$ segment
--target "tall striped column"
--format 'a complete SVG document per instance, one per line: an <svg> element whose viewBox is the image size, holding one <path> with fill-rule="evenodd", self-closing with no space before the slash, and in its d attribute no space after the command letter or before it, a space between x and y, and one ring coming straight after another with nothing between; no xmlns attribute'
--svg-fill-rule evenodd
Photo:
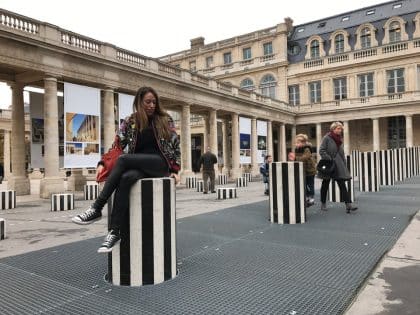
<svg viewBox="0 0 420 315"><path fill-rule="evenodd" d="M306 219L305 190L305 182L303 164L302 162L276 162L270 164L269 170L270 182L270 221L274 223L285 224L305 223Z"/></svg>
<svg viewBox="0 0 420 315"><path fill-rule="evenodd" d="M242 177L246 178L247 180L247 182L252 182L252 174L250 173L243 173Z"/></svg>
<svg viewBox="0 0 420 315"><path fill-rule="evenodd" d="M380 185L387 186L394 185L395 183L394 157L394 153L393 150L382 150L380 151L379 152L379 162L380 168L379 166L380 176Z"/></svg>
<svg viewBox="0 0 420 315"><path fill-rule="evenodd" d="M398 149L393 149L394 153L394 154L395 177L394 175L396 181L403 181L406 177L406 150L403 148L396 148Z"/></svg>
<svg viewBox="0 0 420 315"><path fill-rule="evenodd" d="M377 151L373 152L361 152L360 157L361 157L360 161L359 170L359 183L360 191L365 192L372 192L379 191L379 155Z"/></svg>
<svg viewBox="0 0 420 315"><path fill-rule="evenodd" d="M328 194L328 198L330 202L343 202L345 201L338 186L338 185L335 180L331 180L329 186ZM350 180L345 181L345 184L349 195L352 203L355 201L354 182L354 180L353 175ZM352 161L353 161L353 156L351 155L347 155L346 158L346 165L348 170L350 174L354 174L353 168L354 169Z"/></svg>
<svg viewBox="0 0 420 315"><path fill-rule="evenodd" d="M407 178L411 178L413 175L413 171L412 164L413 162L412 151L410 147L407 147L406 149L405 147L407 160L406 167L406 174Z"/></svg>
<svg viewBox="0 0 420 315"><path fill-rule="evenodd" d="M415 152L415 168L416 172L415 174L416 176L420 175L420 146L419 148L418 146L414 148Z"/></svg>
<svg viewBox="0 0 420 315"><path fill-rule="evenodd" d="M133 186L130 193L130 203L129 214L122 223L120 228L121 242L114 247L108 258L108 272L107 279L114 285L140 286L148 284L157 284L176 277L176 252L175 207L175 184L172 178L150 178L137 181Z"/></svg>
<svg viewBox="0 0 420 315"><path fill-rule="evenodd" d="M2 218L0 218L0 240L2 240L6 238L6 221Z"/></svg>
<svg viewBox="0 0 420 315"><path fill-rule="evenodd" d="M360 151L358 150L352 150L351 154L352 160L352 164L353 166L351 174L352 177L358 177L359 175L360 154Z"/></svg>

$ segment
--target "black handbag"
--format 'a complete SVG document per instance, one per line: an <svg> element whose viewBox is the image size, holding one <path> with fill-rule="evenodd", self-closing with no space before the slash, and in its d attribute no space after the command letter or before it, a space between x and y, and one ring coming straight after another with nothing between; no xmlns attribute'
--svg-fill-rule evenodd
<svg viewBox="0 0 420 315"><path fill-rule="evenodd" d="M322 159L318 162L317 166L317 170L320 176L325 177L333 177L335 172L336 167L335 162L334 160L328 160Z"/></svg>

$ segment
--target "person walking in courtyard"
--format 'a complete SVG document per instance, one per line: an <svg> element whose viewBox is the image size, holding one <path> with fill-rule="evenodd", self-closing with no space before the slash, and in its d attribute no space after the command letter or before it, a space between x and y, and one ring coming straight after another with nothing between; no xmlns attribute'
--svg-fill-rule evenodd
<svg viewBox="0 0 420 315"><path fill-rule="evenodd" d="M321 192L321 210L325 211L327 210L326 203L326 198L331 178L336 181L340 191L340 193L346 205L346 212L349 213L358 209L358 208L351 203L350 195L347 189L345 182L351 179L351 176L347 168L346 163L343 146L343 124L339 122L335 122L330 125L330 130L324 137L321 142L319 149L319 153L321 157L321 160L325 160L332 161L335 165L333 173L328 176L320 174L322 179Z"/></svg>
<svg viewBox="0 0 420 315"><path fill-rule="evenodd" d="M129 207L129 195L131 187L138 179L171 176L178 182L179 178L177 174L180 169L180 152L179 141L172 118L161 108L158 96L154 89L150 87L141 87L137 92L133 104L134 113L124 119L116 136L113 146L119 146L126 152L120 155L108 177L100 194L91 206L84 212L72 218L73 222L77 224L90 224L102 217L102 209L115 190L115 197L111 215L110 230L98 252L103 253L110 252L115 244L120 241L120 225L123 218L127 215ZM100 161L97 168L97 175L104 171L104 163Z"/></svg>
<svg viewBox="0 0 420 315"><path fill-rule="evenodd" d="M204 183L203 192L205 194L207 194L209 189L208 180L210 180L210 191L215 194L215 175L214 164L218 163L216 155L214 154L210 151L210 147L207 147L207 151L199 158L198 165L200 168L202 164L202 175Z"/></svg>
<svg viewBox="0 0 420 315"><path fill-rule="evenodd" d="M290 161L298 161L303 162L305 177L306 206L312 206L314 203L314 197L315 193L314 186L314 181L316 173L316 166L314 158L313 158L311 145L308 141L308 136L305 134L297 134L295 141L295 152L290 152L288 156Z"/></svg>
<svg viewBox="0 0 420 315"><path fill-rule="evenodd" d="M272 156L270 155L266 155L264 159L264 163L261 165L260 169L260 173L261 173L263 177L264 188L264 193L265 195L269 195L269 164L273 163L272 162Z"/></svg>

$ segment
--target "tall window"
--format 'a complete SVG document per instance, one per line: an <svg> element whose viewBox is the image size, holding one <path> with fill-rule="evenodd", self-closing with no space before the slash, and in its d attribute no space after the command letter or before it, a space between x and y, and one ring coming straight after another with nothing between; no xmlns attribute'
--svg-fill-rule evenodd
<svg viewBox="0 0 420 315"><path fill-rule="evenodd" d="M334 98L335 100L339 100L346 99L347 97L347 91L346 78L344 77L340 78L337 78L333 80L334 88Z"/></svg>
<svg viewBox="0 0 420 315"><path fill-rule="evenodd" d="M246 48L243 48L243 60L247 60L252 58L251 49L250 47Z"/></svg>
<svg viewBox="0 0 420 315"><path fill-rule="evenodd" d="M418 65L417 68L417 90L420 90L420 65Z"/></svg>
<svg viewBox="0 0 420 315"><path fill-rule="evenodd" d="M321 81L317 81L313 82L310 82L309 85L309 98L311 103L317 103L321 102Z"/></svg>
<svg viewBox="0 0 420 315"><path fill-rule="evenodd" d="M389 29L389 39L390 43L393 43L401 41L401 30L400 23L396 21L395 21L391 23Z"/></svg>
<svg viewBox="0 0 420 315"><path fill-rule="evenodd" d="M273 54L273 51L272 42L267 42L269 43L264 43L263 46L263 50L264 56L265 56Z"/></svg>
<svg viewBox="0 0 420 315"><path fill-rule="evenodd" d="M226 52L228 53L224 53L223 56L224 64L231 64L232 62L232 57L231 52Z"/></svg>
<svg viewBox="0 0 420 315"><path fill-rule="evenodd" d="M404 92L405 88L404 75L404 70L405 69L401 68L400 69L388 70L387 73L387 90L388 94L400 93Z"/></svg>
<svg viewBox="0 0 420 315"><path fill-rule="evenodd" d="M209 68L213 67L213 56L210 56L206 57L206 67Z"/></svg>
<svg viewBox="0 0 420 315"><path fill-rule="evenodd" d="M374 92L373 73L368 73L364 74L358 75L359 96L360 97L364 97L373 96Z"/></svg>
<svg viewBox="0 0 420 315"><path fill-rule="evenodd" d="M271 98L275 98L275 91L276 81L274 77L272 75L268 74L269 75L266 75L262 78L260 86L261 94L265 96L267 96Z"/></svg>
<svg viewBox="0 0 420 315"><path fill-rule="evenodd" d="M196 61L194 60L189 62L189 67L190 71L195 72L196 70Z"/></svg>
<svg viewBox="0 0 420 315"><path fill-rule="evenodd" d="M254 84L252 80L248 78L244 79L240 84L240 87L243 89L250 91L253 91L255 87L254 88Z"/></svg>
<svg viewBox="0 0 420 315"><path fill-rule="evenodd" d="M365 28L363 28L361 32L361 39L360 37L361 43L361 48L363 49L370 48L371 46L371 32L369 28L367 27Z"/></svg>
<svg viewBox="0 0 420 315"><path fill-rule="evenodd" d="M289 95L289 104L295 106L300 104L300 98L299 85L293 85L288 87Z"/></svg>
<svg viewBox="0 0 420 315"><path fill-rule="evenodd" d="M311 58L319 58L320 56L320 52L319 41L317 40L313 40L310 44L310 54Z"/></svg>
<svg viewBox="0 0 420 315"><path fill-rule="evenodd" d="M337 34L339 35L335 36L335 52L336 54L343 53L344 51L344 35L342 34Z"/></svg>

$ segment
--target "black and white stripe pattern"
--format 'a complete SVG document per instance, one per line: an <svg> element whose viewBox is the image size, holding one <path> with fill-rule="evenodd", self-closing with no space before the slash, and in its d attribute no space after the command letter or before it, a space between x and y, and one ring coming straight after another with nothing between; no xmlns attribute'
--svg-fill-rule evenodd
<svg viewBox="0 0 420 315"><path fill-rule="evenodd" d="M12 209L16 207L16 191L12 190L2 190L4 191L0 191L0 199L1 197L0 204L0 210Z"/></svg>
<svg viewBox="0 0 420 315"><path fill-rule="evenodd" d="M223 187L221 188L217 188L217 199L230 199L237 198L237 189L233 187Z"/></svg>
<svg viewBox="0 0 420 315"><path fill-rule="evenodd" d="M270 190L270 221L274 223L285 224L305 223L306 219L305 190L305 182L303 164L302 162L276 162L269 165Z"/></svg>
<svg viewBox="0 0 420 315"><path fill-rule="evenodd" d="M415 174L416 176L420 175L420 147L414 147L414 158L415 170Z"/></svg>
<svg viewBox="0 0 420 315"><path fill-rule="evenodd" d="M84 192L85 200L94 200L98 197L99 193L99 185L97 184L88 184L84 186Z"/></svg>
<svg viewBox="0 0 420 315"><path fill-rule="evenodd" d="M196 183L196 191L199 192L203 192L204 190L204 181L202 180L197 180Z"/></svg>
<svg viewBox="0 0 420 315"><path fill-rule="evenodd" d="M74 195L71 193L61 193L59 194L52 194L51 197L51 211L58 211L73 210L74 208Z"/></svg>
<svg viewBox="0 0 420 315"><path fill-rule="evenodd" d="M406 177L406 150L403 148L396 148L398 149L393 149L394 155L394 175L395 181L403 181Z"/></svg>
<svg viewBox="0 0 420 315"><path fill-rule="evenodd" d="M197 178L195 177L186 177L186 187L191 189L192 188L196 188L197 186Z"/></svg>
<svg viewBox="0 0 420 315"><path fill-rule="evenodd" d="M395 183L394 158L394 154L393 150L382 150L380 151L379 152L379 161L380 165L379 169L380 173L380 185L387 186L394 185Z"/></svg>
<svg viewBox="0 0 420 315"><path fill-rule="evenodd" d="M227 175L225 174L219 174L218 177L218 184L221 185L226 185L228 182Z"/></svg>
<svg viewBox="0 0 420 315"><path fill-rule="evenodd" d="M361 152L361 156L359 168L359 185L360 191L365 192L372 192L379 191L379 152Z"/></svg>
<svg viewBox="0 0 420 315"><path fill-rule="evenodd" d="M351 175L353 178L359 176L359 172L360 156L360 151L358 150L352 150L351 154L352 160L352 170Z"/></svg>
<svg viewBox="0 0 420 315"><path fill-rule="evenodd" d="M242 177L246 178L247 180L247 182L252 182L252 174L250 173L243 173Z"/></svg>
<svg viewBox="0 0 420 315"><path fill-rule="evenodd" d="M248 185L248 181L246 177L240 177L236 179L236 187L247 187Z"/></svg>
<svg viewBox="0 0 420 315"><path fill-rule="evenodd" d="M157 284L176 277L176 251L175 196L175 184L173 179L167 178L151 178L140 180L133 185L130 194L130 209L126 220L122 222L120 230L121 236L121 242L114 247L108 258L108 281L115 285L141 286L148 284Z"/></svg>
<svg viewBox="0 0 420 315"><path fill-rule="evenodd" d="M5 219L1 218L0 219L0 240L4 240L6 237L6 223Z"/></svg>
<svg viewBox="0 0 420 315"><path fill-rule="evenodd" d="M331 180L329 185L328 196L330 202L343 202L345 201L335 180ZM353 177L349 180L345 181L345 183L351 202L355 202L354 181ZM346 165L348 170L350 174L354 174L353 160L353 156L351 155L347 155L346 158Z"/></svg>

